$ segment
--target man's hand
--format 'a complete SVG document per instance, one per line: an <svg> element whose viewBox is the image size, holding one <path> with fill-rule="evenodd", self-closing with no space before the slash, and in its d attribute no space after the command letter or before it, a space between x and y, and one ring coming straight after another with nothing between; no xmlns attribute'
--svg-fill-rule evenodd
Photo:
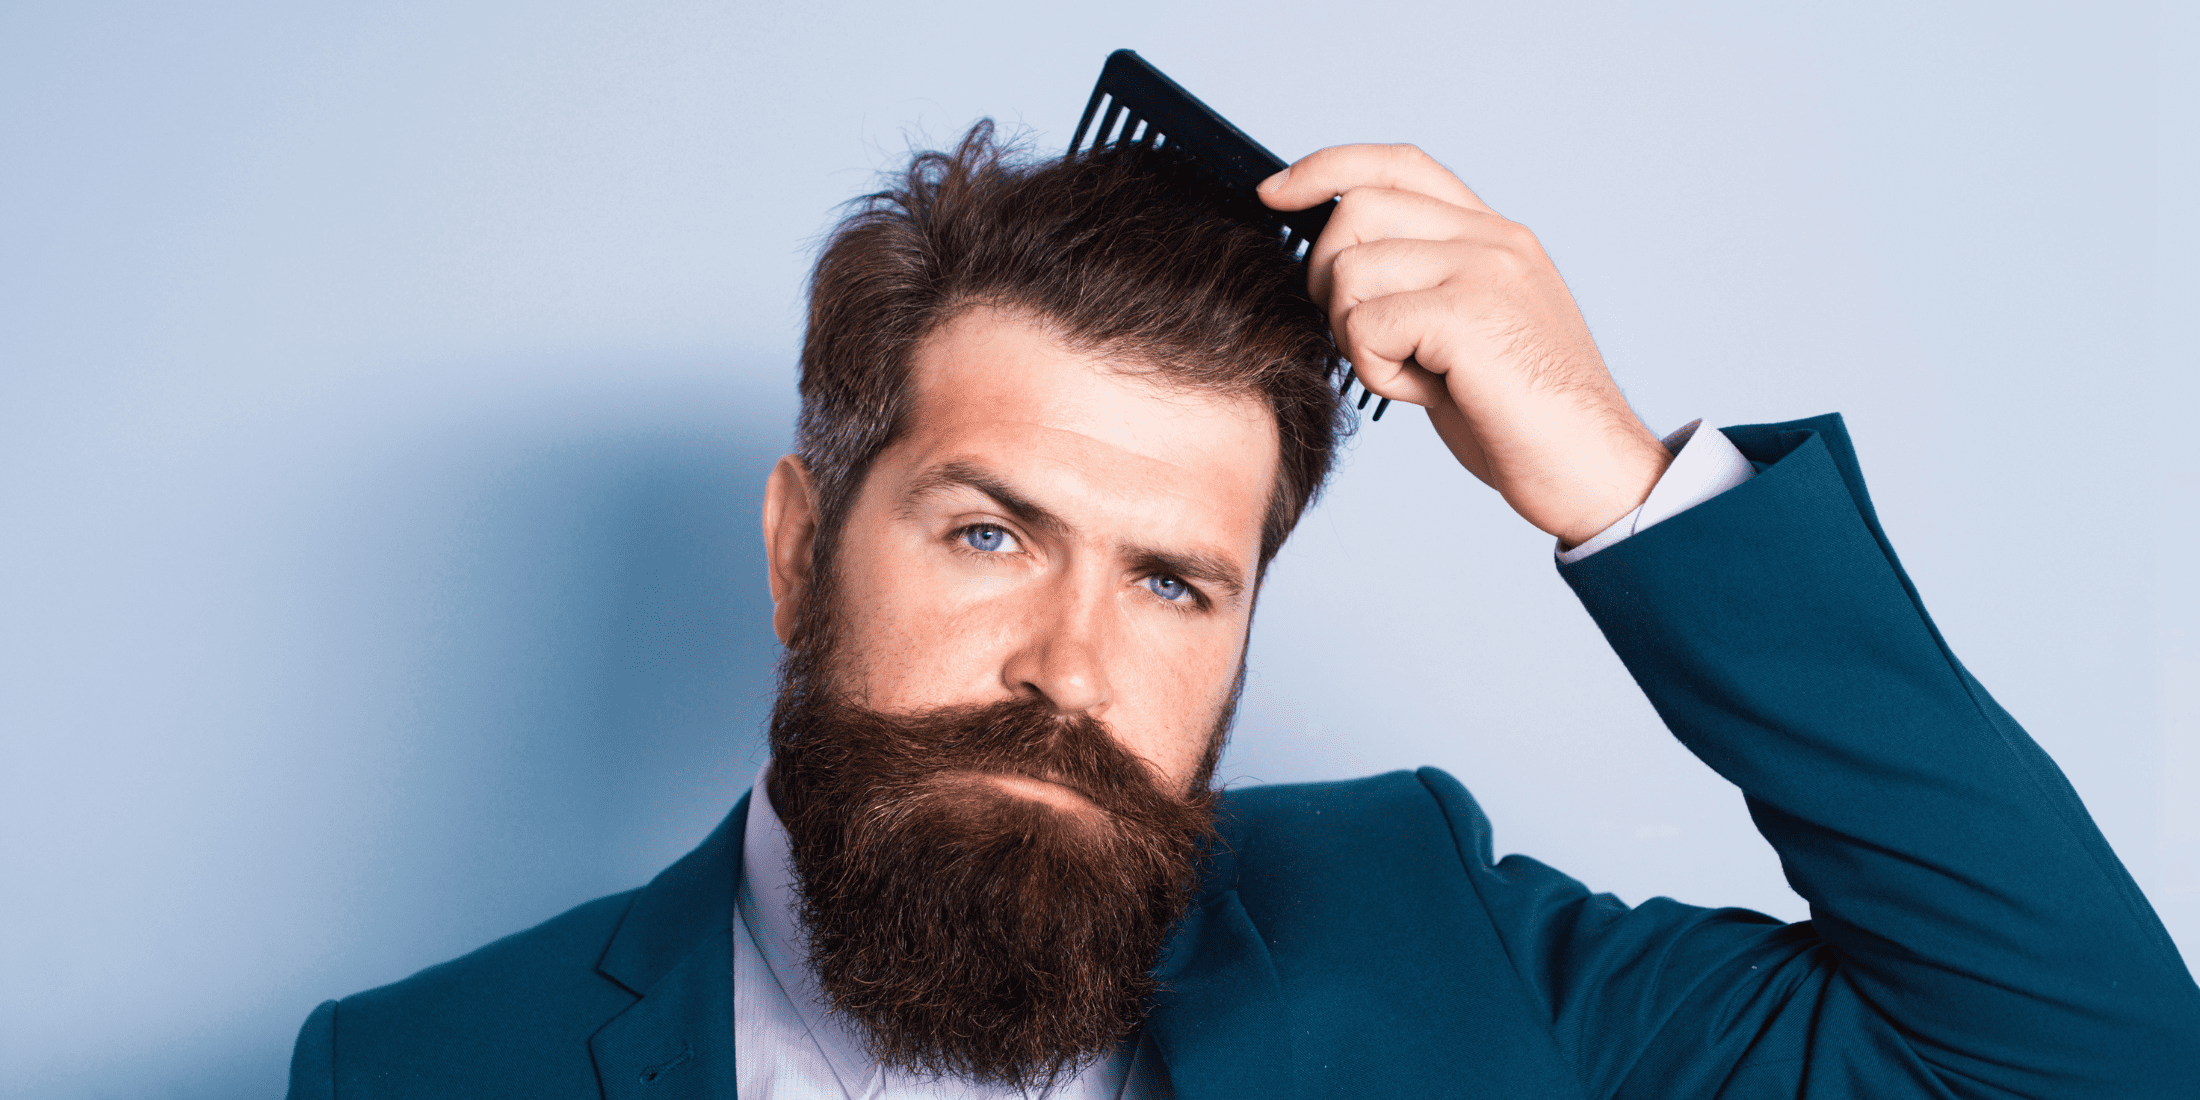
<svg viewBox="0 0 2200 1100"><path fill-rule="evenodd" d="M1611 379L1565 284L1529 229L1495 214L1450 172L1411 145L1350 145L1316 151L1260 185L1260 197L1273 209L1302 209L1341 194L1341 203L1308 257L1310 290L1327 311L1340 349L1367 388L1382 397L1424 406L1439 435L1465 467L1496 490L1529 522L1571 546L1587 540L1641 503L1672 457L1632 412Z"/></svg>

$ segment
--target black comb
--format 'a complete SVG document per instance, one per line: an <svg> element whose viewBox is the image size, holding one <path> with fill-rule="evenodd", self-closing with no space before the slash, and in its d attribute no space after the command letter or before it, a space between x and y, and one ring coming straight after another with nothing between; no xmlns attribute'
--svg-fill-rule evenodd
<svg viewBox="0 0 2200 1100"><path fill-rule="evenodd" d="M1284 212L1266 208L1254 193L1260 181L1286 168L1286 164L1131 50L1119 48L1108 56L1069 148L1072 155L1088 147L1096 149L1116 144L1175 149L1250 201L1254 216L1277 235L1291 254L1303 261L1336 207L1334 198L1304 211ZM1348 395L1355 377L1348 372L1338 393ZM1383 398L1371 419L1378 421L1391 402ZM1364 409L1372 395L1364 389L1356 407Z"/></svg>

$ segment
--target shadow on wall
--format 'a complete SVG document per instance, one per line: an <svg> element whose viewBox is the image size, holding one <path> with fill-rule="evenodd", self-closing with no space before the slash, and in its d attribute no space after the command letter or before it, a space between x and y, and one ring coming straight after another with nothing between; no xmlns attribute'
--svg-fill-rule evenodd
<svg viewBox="0 0 2200 1100"><path fill-rule="evenodd" d="M772 700L772 670L780 652L774 637L759 520L765 475L781 453L780 440L743 438L728 447L672 448L639 455L616 510L607 510L604 521L627 539L617 558L620 581L603 658L595 738L606 803L602 822L606 864L628 874L652 874L692 848L723 817L765 758L762 734Z"/></svg>
<svg viewBox="0 0 2200 1100"><path fill-rule="evenodd" d="M136 458L125 475L220 486L221 505L196 508L204 528L139 551L138 585L173 606L135 608L130 626L171 635L142 649L191 654L180 667L112 670L141 697L106 706L90 747L138 768L95 789L100 831L55 815L77 899L44 935L53 992L0 1067L5 1095L229 1097L281 1095L294 1033L315 1002L393 981L603 894L638 886L697 842L728 812L759 766L776 656L758 523L764 477L786 441L792 413L760 408L720 371L588 381L550 395L503 393L459 406L391 390L285 420L250 460L212 459L178 473ZM59 687L41 707L55 730L82 712ZM58 749L38 766L64 778L82 764Z"/></svg>
<svg viewBox="0 0 2200 1100"><path fill-rule="evenodd" d="M460 853L440 874L445 890L472 895L475 934L437 945L437 960L599 894L638 885L694 845L724 816L762 761L761 737L777 657L758 520L765 474L783 449L787 419L765 425L733 400L706 398L600 404L501 430L469 431L422 480L451 489L423 491L422 555L393 546L388 559L415 567L413 582L388 576L387 587L411 612L392 639L416 639L424 646L410 666L418 691L397 691L423 708L411 737L455 736L471 745L425 749L449 766L420 776L436 794L438 826L415 834L423 862L450 844ZM538 898L539 913L519 913L514 896ZM423 918L420 934L440 940L440 922Z"/></svg>

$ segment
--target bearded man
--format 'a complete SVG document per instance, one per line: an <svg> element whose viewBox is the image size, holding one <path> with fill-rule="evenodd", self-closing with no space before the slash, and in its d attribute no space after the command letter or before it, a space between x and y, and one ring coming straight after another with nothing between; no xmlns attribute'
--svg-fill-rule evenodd
<svg viewBox="0 0 2200 1100"><path fill-rule="evenodd" d="M2052 763L1948 653L1879 529L1839 418L1653 436L1619 396L1564 285L1533 238L1412 147L1345 146L1310 155L1261 187L1278 210L1343 198L1303 267L1201 176L1165 154L1131 148L1014 164L980 125L952 154L926 154L842 224L817 262L803 360L797 449L771 472L763 520L784 663L767 768L716 833L645 888L593 902L455 961L315 1010L293 1057L293 1097L973 1096L2138 1097L2200 1096L2200 993L2143 898ZM1323 483L1348 416L1338 397L1339 350L1371 392L1422 406L1455 457L1559 545L1560 568L1675 734L1741 789L1815 919L1799 924L1657 899L1631 909L1523 856L1492 860L1488 825L1463 787L1439 771L1217 793L1212 776L1235 707L1262 572Z"/></svg>

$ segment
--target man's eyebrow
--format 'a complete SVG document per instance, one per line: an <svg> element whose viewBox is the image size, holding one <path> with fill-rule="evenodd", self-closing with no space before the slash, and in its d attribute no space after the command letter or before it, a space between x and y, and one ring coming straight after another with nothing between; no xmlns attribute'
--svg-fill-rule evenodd
<svg viewBox="0 0 2200 1100"><path fill-rule="evenodd" d="M1220 591L1225 598L1234 601L1244 593L1245 585L1241 572L1230 560L1219 555L1197 551L1173 551L1134 546L1125 548L1126 555L1132 559L1135 568L1146 573L1169 575L1185 581L1202 582Z"/></svg>
<svg viewBox="0 0 2200 1100"><path fill-rule="evenodd" d="M1051 534L1061 534L1069 531L1069 525L1054 513L1018 492L998 477L972 463L952 461L936 466L922 474L911 483L904 497L906 503L913 503L933 494L954 489L972 489L987 496L1021 523Z"/></svg>

